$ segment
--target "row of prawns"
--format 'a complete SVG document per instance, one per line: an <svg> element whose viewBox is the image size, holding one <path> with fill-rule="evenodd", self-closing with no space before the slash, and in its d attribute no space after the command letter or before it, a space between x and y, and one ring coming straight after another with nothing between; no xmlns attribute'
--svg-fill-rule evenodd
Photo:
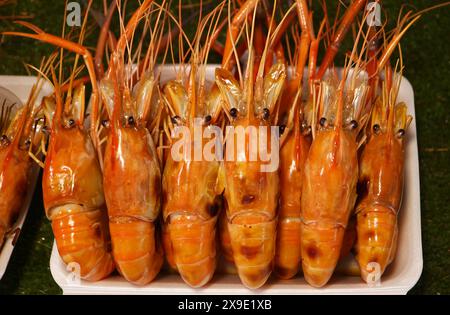
<svg viewBox="0 0 450 315"><path fill-rule="evenodd" d="M127 280L140 286L152 281L163 267L165 257L169 267L178 272L186 283L194 287L203 286L211 280L218 264L227 261L235 266L242 283L249 288L260 288L274 271L281 279L293 278L301 268L307 282L318 287L325 285L332 275L340 258L344 257L354 248L363 279L367 281L372 263L380 264L381 274L394 257L397 238L397 219L403 187L404 136L411 119L404 104L395 104L401 76L390 69L389 59L405 32L420 16L411 12L401 19L397 28L387 36L382 27L358 25L352 51L348 54L342 74L339 78L332 64L341 42L367 2L362 0L352 1L339 23L331 27L326 14L316 37L313 27L311 8L305 0L296 0L277 24L276 15L283 7L262 0L222 1L199 21L194 38L190 41L183 28L184 22L170 12L170 3L144 0L126 24L120 13L120 36L116 39L109 29L115 10L124 11L119 0L105 8L105 17L95 56L83 45L86 17L78 42L49 34L29 23L20 23L35 33L7 32L3 34L28 37L60 47L59 80L52 65L46 65L54 86L54 93L44 98L41 105L49 141L44 164L43 184L44 206L52 226L60 256L66 264L78 263L82 279L93 281L105 278L116 269ZM179 44L175 79L163 82L157 64L159 55L174 57L173 39L177 36ZM250 146L254 136L248 127L267 127L266 139L279 139L258 145L256 155ZM62 83L62 48L76 54L70 77ZM182 146L210 150L216 158L208 160L183 152L181 157L173 155ZM222 55L222 65L216 69L214 81L207 73L208 58L213 52ZM279 168L267 170L263 156L279 152ZM219 145L211 147L194 137L197 132L217 137ZM317 67L318 50L325 37L328 41L324 61ZM234 159L219 159L222 148L233 147ZM90 80L75 78L84 68L78 65L81 55ZM236 134L226 134L229 126L246 130L243 140ZM88 80L92 89L89 107L85 102L85 85ZM103 52L110 51L106 72L103 68ZM218 39L227 25L226 41L223 46ZM308 70L308 80L304 79L305 65ZM143 34L136 40L137 29ZM303 82L309 87L303 93ZM386 44L378 44L383 36Z"/></svg>

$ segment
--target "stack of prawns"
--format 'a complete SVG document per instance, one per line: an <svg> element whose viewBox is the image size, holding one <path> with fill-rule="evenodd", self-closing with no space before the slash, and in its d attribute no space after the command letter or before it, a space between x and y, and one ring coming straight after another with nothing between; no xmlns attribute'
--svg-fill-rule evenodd
<svg viewBox="0 0 450 315"><path fill-rule="evenodd" d="M398 231L397 217L401 204L406 129L411 121L405 104L396 102L404 65L401 59L392 66L390 58L408 28L421 16L408 11L392 32L386 32L384 25L372 26L363 23L372 12L365 11L366 0L353 0L333 23L329 19L325 1L295 0L290 7L280 1L249 0L245 1L223 0L214 7L200 5L195 35L187 34L181 2L144 0L127 20L124 5L119 0L104 8L105 15L94 57L83 44L89 12L93 11L90 0L78 40L49 34L28 23L20 23L34 33L8 32L4 34L33 38L59 47L62 52L51 59L59 59L59 77L53 65L46 65L55 92L43 99L42 105L48 138L43 177L44 208L51 222L59 253L65 264L79 264L81 278L90 281L102 280L116 270L128 281L137 285L149 285L163 269L176 271L189 286L200 287L210 282L218 268L236 271L245 287L256 288L262 287L273 273L280 279L292 279L301 271L309 285L320 288L328 283L339 262L352 253L355 257L363 280L373 281L371 271L377 264L380 276L395 257ZM334 64L340 45L353 29L353 42L341 61L344 66L340 71ZM249 127L266 128L266 143L253 152L251 146L253 135ZM216 159L197 159L193 150L174 157L180 145L210 151ZM62 69L63 49L76 55L71 73L65 80ZM212 149L195 137L196 130L218 137L219 146ZM2 137L0 158L7 146L18 144L23 135L22 130L15 136ZM171 58L175 74L172 80L161 80L160 62L168 66ZM316 34L313 24L312 7L319 7L324 17ZM206 74L214 54L223 60L212 78ZM272 170L262 157L275 154L279 157L279 166ZM12 224L0 201L1 230ZM245 129L245 145L239 145L238 134L227 134L227 130ZM16 121L25 126L26 115L36 115L26 108ZM228 159L219 153L232 146L235 159ZM121 28L118 38L110 29L111 23ZM85 98L85 83L92 91L88 104ZM6 195L4 181L0 181L1 199ZM323 60L318 62L319 49L326 48ZM84 69L88 77L78 78Z"/></svg>

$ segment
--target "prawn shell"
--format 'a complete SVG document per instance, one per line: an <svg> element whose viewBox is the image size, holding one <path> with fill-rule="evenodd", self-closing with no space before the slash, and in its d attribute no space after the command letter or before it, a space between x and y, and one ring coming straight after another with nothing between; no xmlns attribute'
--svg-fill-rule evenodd
<svg viewBox="0 0 450 315"><path fill-rule="evenodd" d="M278 231L277 240L275 264L275 272L280 279L289 279L295 276L298 272L300 268L301 256L300 246L301 244L300 235L301 198L304 168L310 145L309 141L297 130L289 134L287 140L281 149L280 156L281 161L280 170L280 199Z"/></svg>
<svg viewBox="0 0 450 315"><path fill-rule="evenodd" d="M185 216L179 216L172 219L166 228L170 236L170 247L173 254L173 260L177 269L184 281L192 287L201 287L210 281L214 274L216 266L216 243L215 232L217 216L206 221L197 219L192 220Z"/></svg>
<svg viewBox="0 0 450 315"><path fill-rule="evenodd" d="M53 213L52 208L66 204L78 204L82 205L88 209L102 208L105 204L103 188L102 176L99 163L96 157L96 153L89 137L84 131L76 127L68 129L58 129L54 131L50 137L50 143L47 157L45 161L42 186L43 186L43 199L46 212L48 218L52 219Z"/></svg>
<svg viewBox="0 0 450 315"><path fill-rule="evenodd" d="M397 245L398 229L398 221L397 216L401 205L403 189L404 152L402 140L397 138L393 135L389 137L388 133L382 133L371 137L362 154L360 161L360 168L361 172L359 181L362 198L356 208L357 218L357 230L356 257L360 266L361 276L366 282L374 279L372 277L374 271L379 273L376 277L381 276L394 257Z"/></svg>
<svg viewBox="0 0 450 315"><path fill-rule="evenodd" d="M50 137L50 142L47 157L45 161L42 184L44 204L47 216L52 222L52 227L59 253L65 264L76 263L80 266L80 275L83 280L94 281L100 280L108 276L115 268L111 253L110 246L102 178L100 167L91 140L84 131L76 127L68 129L55 128Z"/></svg>
<svg viewBox="0 0 450 315"><path fill-rule="evenodd" d="M105 152L104 173L104 177L105 195L108 207L109 218L125 216L132 217L153 222L157 219L160 211L161 200L160 196L161 192L161 173L156 152L152 150L153 145L153 141L147 130L143 128L118 128L115 134L109 136Z"/></svg>
<svg viewBox="0 0 450 315"><path fill-rule="evenodd" d="M109 225L113 242L113 253L115 262L118 270L123 277L128 281L137 285L145 285L152 281L158 274L163 264L163 255L162 248L157 241L158 236L154 223L132 218L124 218L123 221L118 219L118 222L110 221Z"/></svg>
<svg viewBox="0 0 450 315"><path fill-rule="evenodd" d="M167 266L170 271L178 272L177 271L177 267L174 259L174 255L170 237L170 233L169 231L168 224L164 224L162 230L162 239L165 257L168 266Z"/></svg>
<svg viewBox="0 0 450 315"><path fill-rule="evenodd" d="M221 248L221 252L224 259L229 263L234 263L233 253L231 243L230 235L228 227L228 223L225 211L222 211L219 218L219 240Z"/></svg>
<svg viewBox="0 0 450 315"><path fill-rule="evenodd" d="M298 272L300 268L301 258L301 231L300 233L301 223L299 219L284 218L286 219L280 219L278 225L275 262L275 268L274 270L277 276L282 279L289 279L295 276Z"/></svg>
<svg viewBox="0 0 450 315"><path fill-rule="evenodd" d="M357 146L352 134L344 130L335 131L335 129L319 131L311 146L305 166L305 171L303 181L301 211L302 215L301 242L302 268L308 283L316 287L323 287L331 277L338 261L343 243L343 238L356 198L356 186L358 175Z"/></svg>
<svg viewBox="0 0 450 315"><path fill-rule="evenodd" d="M27 151L22 150L10 147L5 148L0 148L0 231L0 247L2 246L5 235L11 228L19 214L22 204L27 192L30 164Z"/></svg>
<svg viewBox="0 0 450 315"><path fill-rule="evenodd" d="M218 161L197 161L184 158L180 160L174 160L172 154L168 156L163 175L163 213L165 236L165 246L169 264L178 271L185 282L192 287L200 287L210 281L216 268L216 248L217 244L216 233L216 226L218 214L222 206L222 199L216 190L216 186L218 179L219 165Z"/></svg>
<svg viewBox="0 0 450 315"><path fill-rule="evenodd" d="M114 263L109 248L109 240L107 220L105 213L105 209L90 209L89 211L81 206L73 204L67 204L54 209L55 214L52 219L51 223L59 254L66 264L77 263L80 267L80 275L82 279L90 281L98 281L108 276L115 268Z"/></svg>
<svg viewBox="0 0 450 315"><path fill-rule="evenodd" d="M358 239L356 249L357 254L356 258L360 267L362 279L367 282L375 279L370 276L373 275L378 278L383 274L386 268L391 262L395 254L398 231L397 222L397 216L393 213L392 209L379 205L375 205L365 209L357 214L357 227ZM374 272L379 274L371 274Z"/></svg>
<svg viewBox="0 0 450 315"><path fill-rule="evenodd" d="M162 248L157 240L159 236L154 225L160 210L161 175L156 153L153 149L153 140L146 129L137 127L124 128L119 127L109 135L105 153L104 172L104 187L109 217L113 254L118 270L126 280L137 285L144 285L150 282L155 278L162 266L163 261Z"/></svg>
<svg viewBox="0 0 450 315"><path fill-rule="evenodd" d="M240 279L245 286L252 289L256 289L262 286L267 280L272 272L275 253L276 232L277 226L277 219L266 222L251 224L247 224L229 223L228 225L234 258Z"/></svg>

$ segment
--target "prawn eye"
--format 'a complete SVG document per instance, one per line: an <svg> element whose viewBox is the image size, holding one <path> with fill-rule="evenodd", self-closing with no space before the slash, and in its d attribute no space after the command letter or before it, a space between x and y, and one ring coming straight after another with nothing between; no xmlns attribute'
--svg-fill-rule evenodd
<svg viewBox="0 0 450 315"><path fill-rule="evenodd" d="M327 119L324 117L322 117L319 122L322 127L324 127L326 123Z"/></svg>
<svg viewBox="0 0 450 315"><path fill-rule="evenodd" d="M29 148L29 147L31 144L31 140L30 139L26 139L24 143L25 147L28 148Z"/></svg>
<svg viewBox="0 0 450 315"><path fill-rule="evenodd" d="M268 108L264 108L263 111L263 118L264 120L268 120L270 116L270 112Z"/></svg>
<svg viewBox="0 0 450 315"><path fill-rule="evenodd" d="M7 135L2 135L0 138L0 143L3 145L9 145L10 143L9 139Z"/></svg>
<svg viewBox="0 0 450 315"><path fill-rule="evenodd" d="M127 120L128 124L128 125L133 126L135 124L135 120L133 116L129 116Z"/></svg>
<svg viewBox="0 0 450 315"><path fill-rule="evenodd" d="M375 134L378 134L380 132L380 128L381 129L379 124L375 124L374 126L373 124L373 130Z"/></svg>
<svg viewBox="0 0 450 315"><path fill-rule="evenodd" d="M180 120L180 117L176 115L176 116L171 117L171 122L174 124L178 124Z"/></svg>
<svg viewBox="0 0 450 315"><path fill-rule="evenodd" d="M109 128L110 124L109 120L107 119L103 119L101 123L103 127L108 128Z"/></svg>
<svg viewBox="0 0 450 315"><path fill-rule="evenodd" d="M280 125L279 128L280 135L281 135L285 132L286 126L287 125Z"/></svg>
<svg viewBox="0 0 450 315"><path fill-rule="evenodd" d="M237 116L238 111L237 110L236 108L231 108L230 111L230 115L234 118L238 117Z"/></svg>
<svg viewBox="0 0 450 315"><path fill-rule="evenodd" d="M207 115L206 117L205 115L204 121L206 124L210 123L212 119L211 115Z"/></svg>
<svg viewBox="0 0 450 315"><path fill-rule="evenodd" d="M405 134L405 130L403 129L399 129L397 132L397 137L400 138L404 136Z"/></svg>
<svg viewBox="0 0 450 315"><path fill-rule="evenodd" d="M70 118L67 123L67 128L72 128L75 124L75 120L72 118Z"/></svg>
<svg viewBox="0 0 450 315"><path fill-rule="evenodd" d="M41 132L45 135L49 134L49 127L47 125L44 125L43 127L42 125Z"/></svg>
<svg viewBox="0 0 450 315"><path fill-rule="evenodd" d="M303 121L301 124L301 129L300 129L302 133L302 134L306 135L310 133L311 131L311 126L308 125L306 121Z"/></svg>
<svg viewBox="0 0 450 315"><path fill-rule="evenodd" d="M356 120L352 120L350 123L351 129L356 129L358 126L358 122Z"/></svg>

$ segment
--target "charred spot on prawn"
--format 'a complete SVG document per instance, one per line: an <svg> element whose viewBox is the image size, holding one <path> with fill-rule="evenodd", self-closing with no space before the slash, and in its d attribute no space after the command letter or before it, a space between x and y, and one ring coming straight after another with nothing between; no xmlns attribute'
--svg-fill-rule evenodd
<svg viewBox="0 0 450 315"><path fill-rule="evenodd" d="M242 255L246 257L247 259L251 259L257 256L260 251L260 246L249 246L243 245L240 250Z"/></svg>
<svg viewBox="0 0 450 315"><path fill-rule="evenodd" d="M312 245L314 244L310 245L306 248L306 252L309 258L314 259L315 259L319 256L319 252L318 248L314 245Z"/></svg>

